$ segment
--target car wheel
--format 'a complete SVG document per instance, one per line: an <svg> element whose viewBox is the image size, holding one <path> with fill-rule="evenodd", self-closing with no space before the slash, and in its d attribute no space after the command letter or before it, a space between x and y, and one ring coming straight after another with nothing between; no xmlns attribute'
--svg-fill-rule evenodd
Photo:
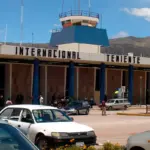
<svg viewBox="0 0 150 150"><path fill-rule="evenodd" d="M129 150L146 150L140 147L134 147Z"/></svg>
<svg viewBox="0 0 150 150"><path fill-rule="evenodd" d="M42 149L47 150L49 149L48 142L47 138L43 135L41 135L37 137L36 140L36 144L35 142L36 146L40 149L38 150L44 150Z"/></svg>
<svg viewBox="0 0 150 150"><path fill-rule="evenodd" d="M109 105L108 110L112 110L112 106L110 106Z"/></svg>
<svg viewBox="0 0 150 150"><path fill-rule="evenodd" d="M89 114L89 110L87 109L86 108L85 115L88 115Z"/></svg>
<svg viewBox="0 0 150 150"><path fill-rule="evenodd" d="M124 109L125 110L127 110L127 106L125 104Z"/></svg>

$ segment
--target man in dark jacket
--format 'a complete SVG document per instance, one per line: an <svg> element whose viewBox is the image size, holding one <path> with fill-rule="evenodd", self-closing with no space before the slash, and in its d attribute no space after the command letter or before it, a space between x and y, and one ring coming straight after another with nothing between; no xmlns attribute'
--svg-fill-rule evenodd
<svg viewBox="0 0 150 150"><path fill-rule="evenodd" d="M4 98L2 94L0 96L0 110L4 107L5 103L4 105Z"/></svg>
<svg viewBox="0 0 150 150"><path fill-rule="evenodd" d="M24 100L24 96L22 94L18 94L16 98L16 104L22 104Z"/></svg>

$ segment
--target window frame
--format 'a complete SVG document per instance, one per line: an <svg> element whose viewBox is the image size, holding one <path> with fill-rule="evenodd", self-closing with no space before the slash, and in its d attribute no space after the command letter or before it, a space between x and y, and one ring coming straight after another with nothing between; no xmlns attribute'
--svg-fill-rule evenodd
<svg viewBox="0 0 150 150"><path fill-rule="evenodd" d="M13 110L9 118L9 120L13 121L17 121L18 122L21 116L22 112L23 109L21 108L13 108ZM18 120L15 120L10 118L12 114L15 109L20 109L21 111L20 110L20 115L18 116Z"/></svg>
<svg viewBox="0 0 150 150"><path fill-rule="evenodd" d="M13 108L6 108L3 110L2 111L0 114L0 119L1 117L1 116L5 111L9 109L12 110L12 111L8 118L5 119L9 119L9 118L11 115L13 111ZM2 119L3 119L3 118L2 117Z"/></svg>
<svg viewBox="0 0 150 150"><path fill-rule="evenodd" d="M33 116L32 110L31 112L29 109L23 108L21 113L20 116L19 120L18 121L22 123L30 123L28 122L23 122L22 119L23 112L26 110L30 112L33 122L32 124L35 124L36 122Z"/></svg>

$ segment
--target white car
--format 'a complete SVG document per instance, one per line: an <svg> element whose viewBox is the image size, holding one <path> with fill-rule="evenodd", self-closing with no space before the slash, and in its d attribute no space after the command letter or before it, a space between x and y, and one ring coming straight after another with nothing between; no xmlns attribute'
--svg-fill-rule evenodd
<svg viewBox="0 0 150 150"><path fill-rule="evenodd" d="M41 149L46 146L49 147L54 147L54 148L65 145L66 144L71 144L69 140L73 140L73 144L79 145L81 146L85 144L86 145L95 145L96 143L96 136L94 130L90 127L74 122L73 119L68 116L62 111L54 107L49 106L35 105L10 105L3 109L0 113L0 119L6 120L10 124L15 127L19 128L27 137Z"/></svg>
<svg viewBox="0 0 150 150"><path fill-rule="evenodd" d="M148 131L140 133L130 136L127 141L126 150L150 150L150 131Z"/></svg>

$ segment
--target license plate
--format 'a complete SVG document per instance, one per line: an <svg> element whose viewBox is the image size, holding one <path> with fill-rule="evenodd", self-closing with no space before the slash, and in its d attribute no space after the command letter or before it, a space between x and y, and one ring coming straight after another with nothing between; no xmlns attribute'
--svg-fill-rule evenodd
<svg viewBox="0 0 150 150"><path fill-rule="evenodd" d="M85 146L84 145L84 142L76 142L76 146L81 147Z"/></svg>

